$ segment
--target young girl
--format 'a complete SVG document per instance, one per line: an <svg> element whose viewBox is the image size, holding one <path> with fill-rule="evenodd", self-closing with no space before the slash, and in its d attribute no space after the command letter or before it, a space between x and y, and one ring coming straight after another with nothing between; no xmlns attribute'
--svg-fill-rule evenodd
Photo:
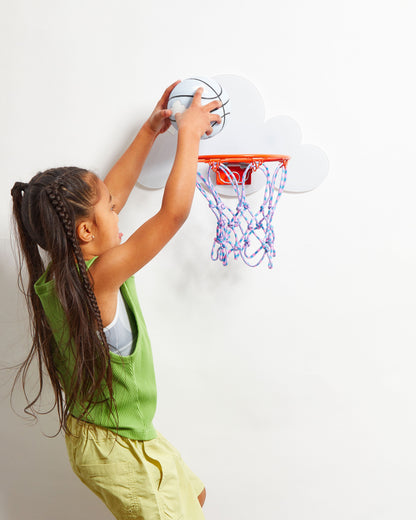
<svg viewBox="0 0 416 520"><path fill-rule="evenodd" d="M29 355L19 370L24 385L28 367L35 358L39 363L40 392L26 408L27 413L36 414L35 406L43 388L42 373L47 369L54 390L60 425L65 435L71 466L80 479L101 498L117 519L144 520L172 519L195 520L203 517L201 508L205 499L205 487L183 462L179 454L154 428L152 423L156 406L156 386L149 338L137 298L133 275L154 257L177 232L189 215L195 187L200 136L212 133L211 123L221 123L220 117L210 112L221 105L218 101L201 106L202 89L198 90L189 109L176 117L178 125L178 142L174 164L165 188L160 211L141 226L122 245L118 225L118 216L135 184L155 138L170 127L167 100L176 83L168 88L130 146L103 181L90 171L73 167L52 169L39 173L28 183L16 182L12 190L13 212L18 232L20 249L30 276L26 293L32 327L33 343ZM49 264L45 267L39 247L46 251Z"/></svg>

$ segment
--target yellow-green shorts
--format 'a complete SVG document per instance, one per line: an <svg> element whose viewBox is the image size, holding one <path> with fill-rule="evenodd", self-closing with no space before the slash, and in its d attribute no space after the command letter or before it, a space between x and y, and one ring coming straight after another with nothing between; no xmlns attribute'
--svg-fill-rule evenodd
<svg viewBox="0 0 416 520"><path fill-rule="evenodd" d="M198 520L204 518L198 498L204 488L202 481L187 467L177 450L159 433L155 439L148 441L138 441L119 436L108 430L79 420L71 416L68 420L68 428L73 435L66 434L66 442L71 465L76 475L99 497L118 520Z"/></svg>

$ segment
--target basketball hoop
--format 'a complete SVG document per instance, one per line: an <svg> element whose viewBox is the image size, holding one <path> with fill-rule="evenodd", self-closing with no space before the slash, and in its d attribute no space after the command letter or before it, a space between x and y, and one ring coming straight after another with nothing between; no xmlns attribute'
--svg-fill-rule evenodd
<svg viewBox="0 0 416 520"><path fill-rule="evenodd" d="M272 259L276 256L275 245L275 235L272 221L276 207L285 186L287 171L286 166L290 156L276 155L203 155L198 158L199 163L208 163L208 171L204 174L198 172L197 187L207 201L217 220L217 227L211 254L212 260L220 260L226 267L230 253L234 255L235 260L240 257L250 267L257 267L267 255L269 268L273 268ZM246 185L250 188L254 178L262 174L264 175L265 184L263 201L258 211L254 212L250 207L246 199L247 191ZM219 191L224 195L237 197L237 204L233 209L226 205L224 201L220 196ZM274 168L269 168L266 163L277 163ZM224 192L224 188L229 191Z"/></svg>

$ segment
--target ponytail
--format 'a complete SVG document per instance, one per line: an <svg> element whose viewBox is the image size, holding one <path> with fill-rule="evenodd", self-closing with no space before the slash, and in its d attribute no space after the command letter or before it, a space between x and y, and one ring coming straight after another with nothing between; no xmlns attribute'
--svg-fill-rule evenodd
<svg viewBox="0 0 416 520"><path fill-rule="evenodd" d="M76 234L76 219L91 215L97 195L95 175L78 167L51 169L38 174L28 183L16 182L11 191L13 202L13 213L19 245L19 286L26 298L31 325L32 347L26 360L20 365L13 388L20 376L27 403L24 411L33 417L42 412L35 408L42 394L44 367L48 372L55 395L55 404L47 413L56 406L61 430L67 431L66 423L70 411L75 404L82 405L83 412L80 418L84 418L92 406L99 402L108 401L110 412L114 413L113 405L112 374L108 346L104 332L101 316L92 286L92 281L86 267ZM74 365L70 387L64 394L53 360L53 349L57 348L39 298L34 289L34 284L45 271L45 266L38 247L45 250L50 259L49 274L54 279L56 292L67 319L71 345L61 345L73 349ZM39 387L34 397L28 398L26 381L29 366L37 359L39 375ZM26 289L24 285L22 274L23 265L26 265L29 277Z"/></svg>

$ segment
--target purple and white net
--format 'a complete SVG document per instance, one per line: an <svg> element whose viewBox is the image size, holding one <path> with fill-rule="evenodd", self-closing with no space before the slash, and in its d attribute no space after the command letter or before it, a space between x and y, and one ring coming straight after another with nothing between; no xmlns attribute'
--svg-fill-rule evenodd
<svg viewBox="0 0 416 520"><path fill-rule="evenodd" d="M276 167L270 168L264 163L253 161L247 164L242 176L242 182L238 183L236 175L226 164L219 162L210 164L207 175L197 174L197 187L207 201L217 220L216 235L214 239L211 255L212 260L220 260L224 266L228 264L228 255L233 254L235 259L241 258L249 267L257 267L267 256L269 269L273 267L272 259L276 256L275 243L275 234L272 221L277 205L285 186L287 174L286 163L280 161ZM266 180L263 201L258 211L254 212L250 207L246 199L246 178L255 171L255 175L264 175ZM220 196L214 184L215 175L210 174L214 171L220 171L222 178L227 177L237 199L235 207L229 207Z"/></svg>

